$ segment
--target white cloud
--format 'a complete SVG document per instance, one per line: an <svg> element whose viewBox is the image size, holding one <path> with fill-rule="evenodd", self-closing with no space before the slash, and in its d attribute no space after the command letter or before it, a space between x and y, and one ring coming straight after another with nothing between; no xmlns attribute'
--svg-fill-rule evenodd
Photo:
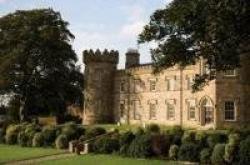
<svg viewBox="0 0 250 165"><path fill-rule="evenodd" d="M0 0L0 3L4 3L8 0Z"/></svg>
<svg viewBox="0 0 250 165"><path fill-rule="evenodd" d="M135 22L126 24L123 26L122 27L120 33L121 37L126 38L132 38L137 37L138 34L142 31L145 24L145 22L143 21L139 21Z"/></svg>

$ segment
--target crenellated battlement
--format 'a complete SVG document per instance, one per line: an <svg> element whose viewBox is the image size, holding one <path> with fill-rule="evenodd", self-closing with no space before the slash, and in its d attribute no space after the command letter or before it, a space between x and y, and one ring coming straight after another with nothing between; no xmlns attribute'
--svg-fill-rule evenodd
<svg viewBox="0 0 250 165"><path fill-rule="evenodd" d="M98 48L95 52L91 49L89 50L87 50L83 51L83 61L85 64L91 62L102 62L109 63L118 64L119 60L119 52L115 50L110 50L109 52L106 48L102 53Z"/></svg>

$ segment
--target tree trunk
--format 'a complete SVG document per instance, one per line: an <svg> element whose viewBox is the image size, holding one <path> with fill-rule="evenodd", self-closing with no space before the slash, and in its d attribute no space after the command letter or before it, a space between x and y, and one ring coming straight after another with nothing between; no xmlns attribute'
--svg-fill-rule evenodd
<svg viewBox="0 0 250 165"><path fill-rule="evenodd" d="M20 100L19 114L19 116L20 122L24 122L25 118L25 113L24 110L25 112L25 107L26 99L22 100L21 98Z"/></svg>

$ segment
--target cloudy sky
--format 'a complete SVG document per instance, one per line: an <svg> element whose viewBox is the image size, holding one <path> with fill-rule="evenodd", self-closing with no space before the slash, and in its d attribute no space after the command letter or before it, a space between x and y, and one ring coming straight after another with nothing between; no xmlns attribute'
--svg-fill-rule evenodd
<svg viewBox="0 0 250 165"><path fill-rule="evenodd" d="M128 48L137 48L137 35L141 32L142 28L149 20L150 15L157 9L162 8L172 0L0 0L0 17L8 13L13 12L18 9L24 9L45 8L50 7L62 14L63 19L70 23L69 27L71 31L75 36L75 39L72 44L79 57L79 61L81 61L81 52L85 49L93 48L94 49L99 48L103 50L104 48L111 49L117 49L120 53L120 59L119 68L124 68L124 55ZM143 63L151 61L149 50L151 44L147 44L145 45L140 45L139 50L141 54L141 62Z"/></svg>

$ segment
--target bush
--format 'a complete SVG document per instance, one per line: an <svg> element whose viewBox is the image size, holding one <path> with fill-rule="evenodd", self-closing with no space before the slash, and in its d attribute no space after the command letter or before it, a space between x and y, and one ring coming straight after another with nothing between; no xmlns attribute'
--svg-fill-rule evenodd
<svg viewBox="0 0 250 165"><path fill-rule="evenodd" d="M29 140L24 131L23 131L19 132L19 133L17 137L17 142L19 145L24 147L27 146L28 140Z"/></svg>
<svg viewBox="0 0 250 165"><path fill-rule="evenodd" d="M164 156L162 155L167 155L169 148L171 144L171 140L169 135L153 134L151 138L152 152L153 150L154 155L159 155L157 156L161 155Z"/></svg>
<svg viewBox="0 0 250 165"><path fill-rule="evenodd" d="M179 126L174 126L169 130L167 131L167 135L168 133L172 138L171 137L172 141L172 144L181 145L181 140L184 132L182 128Z"/></svg>
<svg viewBox="0 0 250 165"><path fill-rule="evenodd" d="M212 164L216 165L220 165L224 164L224 160L225 148L225 144L216 144L214 148L212 153L211 160Z"/></svg>
<svg viewBox="0 0 250 165"><path fill-rule="evenodd" d="M221 143L225 143L227 140L227 135L222 133L212 133L214 134L210 134L207 139L207 144L212 150L216 144Z"/></svg>
<svg viewBox="0 0 250 165"><path fill-rule="evenodd" d="M47 126L42 129L42 134L44 138L44 145L47 146L52 146L50 145L54 144L56 137L56 133L57 131L55 127L51 126Z"/></svg>
<svg viewBox="0 0 250 165"><path fill-rule="evenodd" d="M239 158L240 159L239 164L241 165L245 165L250 164L250 136L247 137L247 138L240 143Z"/></svg>
<svg viewBox="0 0 250 165"><path fill-rule="evenodd" d="M17 142L17 138L19 133L22 129L22 125L11 125L9 126L8 126L6 130L5 141L7 144L16 144Z"/></svg>
<svg viewBox="0 0 250 165"><path fill-rule="evenodd" d="M139 127L138 127L136 131L135 135L138 136L145 134L145 132L143 128Z"/></svg>
<svg viewBox="0 0 250 165"><path fill-rule="evenodd" d="M189 143L195 143L195 132L187 131L183 134L181 141L182 141L182 144Z"/></svg>
<svg viewBox="0 0 250 165"><path fill-rule="evenodd" d="M128 150L130 145L133 140L134 140L135 136L131 131L128 131L126 132L120 136L119 142L120 146L120 150L119 152L120 154L125 156L128 155Z"/></svg>
<svg viewBox="0 0 250 165"><path fill-rule="evenodd" d="M78 135L77 131L77 127L74 125L64 125L66 126L62 127L61 134L63 134L67 136L67 139L71 141L71 140L75 140L79 138Z"/></svg>
<svg viewBox="0 0 250 165"><path fill-rule="evenodd" d="M69 140L68 142L67 136L62 134L63 135L60 135L57 137L55 142L57 150L58 149L66 149L68 146Z"/></svg>
<svg viewBox="0 0 250 165"><path fill-rule="evenodd" d="M42 133L36 133L33 138L32 141L32 146L35 147L40 147L44 145L44 137Z"/></svg>
<svg viewBox="0 0 250 165"><path fill-rule="evenodd" d="M149 157L153 155L153 153L151 145L151 136L148 134L145 134L141 135L137 135L130 145L129 148L128 155L132 157L139 158L144 158Z"/></svg>
<svg viewBox="0 0 250 165"><path fill-rule="evenodd" d="M86 130L86 137L87 139L94 138L95 137L106 133L106 130L104 128L100 127L96 127Z"/></svg>
<svg viewBox="0 0 250 165"><path fill-rule="evenodd" d="M199 146L197 144L191 143L184 143L186 144L182 144L180 148L178 153L178 157L180 160L187 161L194 161L194 162L199 160Z"/></svg>
<svg viewBox="0 0 250 165"><path fill-rule="evenodd" d="M4 131L3 129L0 129L0 143L5 143L4 134L5 136Z"/></svg>
<svg viewBox="0 0 250 165"><path fill-rule="evenodd" d="M176 145L171 145L169 151L169 158L172 160L177 160L179 149L180 148Z"/></svg>
<svg viewBox="0 0 250 165"><path fill-rule="evenodd" d="M18 143L17 142L17 134L15 133L9 133L5 135L5 140L6 144L10 144L10 145Z"/></svg>
<svg viewBox="0 0 250 165"><path fill-rule="evenodd" d="M195 140L198 144L200 147L200 148L204 148L207 147L207 143L206 142L207 138L207 134L206 133L202 131L203 132L197 132L195 135Z"/></svg>
<svg viewBox="0 0 250 165"><path fill-rule="evenodd" d="M94 144L95 152L100 153L109 154L111 153L119 150L119 140L117 139L112 138L108 137L105 137L101 138L97 140L96 141Z"/></svg>
<svg viewBox="0 0 250 165"><path fill-rule="evenodd" d="M200 163L203 164L207 164L205 165L210 164L211 164L210 158L211 156L211 149L209 148L205 148L201 150L203 151L200 152Z"/></svg>
<svg viewBox="0 0 250 165"><path fill-rule="evenodd" d="M228 137L228 143L232 145L236 146L240 144L240 135L236 133L232 133L234 134L230 134Z"/></svg>
<svg viewBox="0 0 250 165"><path fill-rule="evenodd" d="M146 131L152 133L160 133L160 127L156 124L151 124L146 127Z"/></svg>

